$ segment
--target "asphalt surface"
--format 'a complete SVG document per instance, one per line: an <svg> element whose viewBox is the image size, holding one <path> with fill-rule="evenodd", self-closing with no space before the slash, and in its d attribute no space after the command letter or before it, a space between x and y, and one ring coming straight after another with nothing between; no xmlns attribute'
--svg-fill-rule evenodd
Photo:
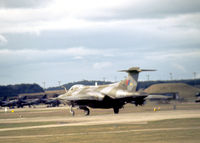
<svg viewBox="0 0 200 143"><path fill-rule="evenodd" d="M2 131L22 130L26 129L47 128L57 127L70 126L84 126L93 125L114 124L145 124L149 122L150 121L155 121L169 119L193 118L200 118L200 110L170 110L172 111L167 111L149 112L129 113L124 113L115 115L113 114L106 114L90 116L79 116L75 117L69 116L63 117L65 116L54 116L46 118L46 117L23 118L5 119L0 119L0 123L18 123L39 122L47 122L54 121L57 123L53 124L43 125L34 126L18 127L8 128L4 128L0 129L0 133Z"/></svg>

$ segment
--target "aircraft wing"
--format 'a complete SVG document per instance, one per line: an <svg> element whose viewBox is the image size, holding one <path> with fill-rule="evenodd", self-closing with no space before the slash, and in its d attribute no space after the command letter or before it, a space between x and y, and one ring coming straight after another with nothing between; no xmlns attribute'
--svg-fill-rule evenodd
<svg viewBox="0 0 200 143"><path fill-rule="evenodd" d="M124 104L129 103L137 105L135 106L139 105L143 105L145 101L145 99L148 95L147 93L141 92L127 92L121 91L119 90L115 95L111 94L108 94L107 96L120 103L126 103Z"/></svg>
<svg viewBox="0 0 200 143"><path fill-rule="evenodd" d="M89 92L82 94L83 93L79 94L78 94L70 96L66 96L65 95L64 100L71 101L87 100L91 100L102 101L104 99L105 95L100 93L101 92ZM63 98L61 97L60 97L61 99Z"/></svg>
<svg viewBox="0 0 200 143"><path fill-rule="evenodd" d="M117 90L117 91L113 93L112 92L105 94L107 93L101 93L106 95L113 99L117 99L130 98L135 98L146 97L149 95L147 93L143 92L129 92L122 90Z"/></svg>

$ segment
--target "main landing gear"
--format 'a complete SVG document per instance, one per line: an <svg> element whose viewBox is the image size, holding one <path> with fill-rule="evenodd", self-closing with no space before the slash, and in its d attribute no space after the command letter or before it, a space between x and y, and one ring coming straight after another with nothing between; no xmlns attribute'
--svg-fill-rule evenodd
<svg viewBox="0 0 200 143"><path fill-rule="evenodd" d="M85 116L87 116L91 113L90 112L89 108L85 107L79 107L79 109L84 110ZM75 111L74 111L72 106L70 106L70 114L71 112L72 116L75 116Z"/></svg>
<svg viewBox="0 0 200 143"><path fill-rule="evenodd" d="M78 107L82 110L84 110L85 114L85 116L87 116L91 113L90 112L89 108L85 107Z"/></svg>
<svg viewBox="0 0 200 143"><path fill-rule="evenodd" d="M113 110L115 114L118 114L119 112L119 108L118 107L114 107Z"/></svg>
<svg viewBox="0 0 200 143"><path fill-rule="evenodd" d="M90 111L89 108L88 108L84 106L83 107L79 107L79 109L84 110L85 116L86 116L90 115ZM119 109L121 108L118 107L113 107L114 114L118 114L119 113ZM75 111L74 111L72 106L70 106L70 114L71 112L72 116L75 116Z"/></svg>
<svg viewBox="0 0 200 143"><path fill-rule="evenodd" d="M72 115L73 117L75 115L75 111L74 111L72 106L70 106L70 112Z"/></svg>

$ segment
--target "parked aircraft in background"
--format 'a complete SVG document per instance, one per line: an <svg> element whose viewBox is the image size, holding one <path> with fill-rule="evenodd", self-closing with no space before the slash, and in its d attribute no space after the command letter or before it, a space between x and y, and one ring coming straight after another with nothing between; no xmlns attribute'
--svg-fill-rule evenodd
<svg viewBox="0 0 200 143"><path fill-rule="evenodd" d="M41 103L49 105L47 106L49 107L56 107L60 105L61 104L59 99L55 98L45 98L41 100Z"/></svg>
<svg viewBox="0 0 200 143"><path fill-rule="evenodd" d="M156 101L160 103L170 103L170 101L179 99L178 93L152 93L148 95L149 96L144 99L151 101Z"/></svg>
<svg viewBox="0 0 200 143"><path fill-rule="evenodd" d="M15 107L19 108L23 108L24 106L35 107L35 105L44 104L48 105L48 107L55 107L60 105L60 101L56 98L47 98L47 95L42 96L44 97L33 99L27 99L27 96L20 97L20 98L12 100L6 100L4 97L4 99L0 101L0 107L4 107L15 108Z"/></svg>
<svg viewBox="0 0 200 143"><path fill-rule="evenodd" d="M32 99L26 99L21 101L21 108L23 108L25 106L29 106L29 107L41 104L42 102L43 104L43 100L46 100L47 96L45 95L40 98Z"/></svg>
<svg viewBox="0 0 200 143"><path fill-rule="evenodd" d="M200 102L200 92L196 93L197 100L196 98L195 102Z"/></svg>
<svg viewBox="0 0 200 143"><path fill-rule="evenodd" d="M7 96L6 96L1 100L0 101L0 106L3 107L5 107L3 106L7 104L7 103L6 99L7 101Z"/></svg>
<svg viewBox="0 0 200 143"><path fill-rule="evenodd" d="M26 96L16 99L8 101L7 100L1 101L1 105L0 103L1 107L7 107L11 108L18 107L18 108L22 107L22 102L23 104L24 100L26 100L27 97Z"/></svg>

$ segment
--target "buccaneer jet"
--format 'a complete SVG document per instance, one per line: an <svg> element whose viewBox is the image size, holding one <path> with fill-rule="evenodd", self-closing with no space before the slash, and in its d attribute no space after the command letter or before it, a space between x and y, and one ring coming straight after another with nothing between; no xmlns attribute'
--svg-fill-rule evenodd
<svg viewBox="0 0 200 143"><path fill-rule="evenodd" d="M120 72L126 72L128 73L128 77L120 82L106 85L98 85L92 86L76 85L72 86L66 93L59 96L58 97L59 100L64 104L68 104L70 107L70 111L72 115L76 115L73 109L75 107L84 110L85 114L85 115L89 115L90 111L88 107L93 108L101 108L106 109L113 108L114 113L117 114L119 113L119 109L121 109L125 104L129 103L137 105L143 105L146 97L148 96L148 94L143 92L137 92L136 89L138 80L138 76L140 72L145 71L156 71L154 70L141 69L138 67L132 67L127 70L123 70Z"/></svg>

